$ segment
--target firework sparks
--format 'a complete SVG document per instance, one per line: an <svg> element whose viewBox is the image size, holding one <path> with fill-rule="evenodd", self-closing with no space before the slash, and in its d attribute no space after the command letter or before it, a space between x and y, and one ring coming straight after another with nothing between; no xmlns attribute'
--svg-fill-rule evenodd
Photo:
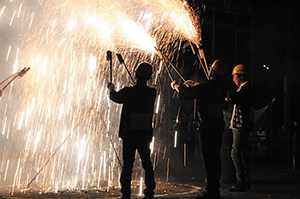
<svg viewBox="0 0 300 199"><path fill-rule="evenodd" d="M2 160L0 175L1 184L12 186L14 190L29 183L32 178L37 174L34 184L42 189L57 191L64 188L71 189L76 187L87 188L94 186L109 186L116 182L118 175L114 175L118 166L112 148L116 150L121 142L117 138L118 118L121 107L108 101L105 86L107 81L109 68L105 59L105 53L109 48L114 52L121 52L127 59L127 63L131 71L142 60L154 62L156 76L155 81L162 75L160 58L155 54L155 45L167 51L166 45L172 46L175 40L185 39L198 44L200 37L187 4L181 1L161 0L132 0L124 1L88 0L83 3L79 0L50 0L38 1L28 0L18 4L16 1L6 1L0 4L0 23L18 30L20 37L16 38L17 42L4 46L6 53L4 60L7 64L14 63L14 67L8 67L11 73L17 71L20 66L26 66L31 68L30 73L20 81L10 87L10 92L6 97L7 104L0 104L5 108L1 115L2 135L6 139L4 149L0 149ZM113 61L113 79L119 87L130 84L129 77L124 70L117 67L117 60ZM156 114L159 113L163 97L159 95L156 104ZM169 52L169 57L173 56L173 52ZM115 143L109 142L112 137Z"/></svg>

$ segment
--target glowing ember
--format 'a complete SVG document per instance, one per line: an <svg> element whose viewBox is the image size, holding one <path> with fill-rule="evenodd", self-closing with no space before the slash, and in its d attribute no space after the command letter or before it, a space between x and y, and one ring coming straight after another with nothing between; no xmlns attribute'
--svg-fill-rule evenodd
<svg viewBox="0 0 300 199"><path fill-rule="evenodd" d="M119 123L120 107L108 100L106 89L109 67L104 55L107 50L113 50L113 81L118 88L130 84L130 79L123 67L119 67L115 54L121 52L131 72L140 61L150 61L155 67L155 83L162 74L160 59L156 54L154 47L160 45L159 49L169 50L164 46L173 46L175 40L187 40L198 44L200 37L187 4L179 0L130 0L126 1L120 0L111 1L103 0L45 0L41 1L27 0L21 2L12 0L0 2L0 24L17 32L19 37L12 35L11 43L2 43L5 54L0 63L7 63L3 70L10 74L16 72L18 68L31 67L31 71L20 81L16 81L5 93L1 100L1 115L0 181L2 186L12 186L12 191L28 185L37 186L42 190L51 190L56 192L60 189L66 189L110 186L117 183L119 175L113 174L119 172L120 167L116 159L121 150L117 132ZM159 114L163 96L159 95L155 112ZM167 52L169 56L173 56L173 52Z"/></svg>

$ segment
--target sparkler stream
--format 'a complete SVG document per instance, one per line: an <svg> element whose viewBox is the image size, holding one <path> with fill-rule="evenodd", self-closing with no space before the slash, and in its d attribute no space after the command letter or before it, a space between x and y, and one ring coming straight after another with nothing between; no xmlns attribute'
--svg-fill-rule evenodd
<svg viewBox="0 0 300 199"><path fill-rule="evenodd" d="M113 103L109 100L106 92L109 70L108 63L105 59L105 52L111 49L113 53L113 82L120 88L130 84L130 80L124 68L119 66L115 54L122 53L132 73L140 61L147 61L152 62L157 81L151 80L160 93L164 92L164 85L160 78L165 78L160 68L161 61L155 50L156 45L168 57L173 58L180 40L188 40L194 43L198 44L201 37L199 33L200 28L195 21L195 15L185 2L180 0L117 0L113 1L101 0L39 0L7 1L0 2L0 24L10 30L18 33L18 37L12 35L11 43L4 47L7 53L1 63L6 63L4 70L12 73L25 66L31 68L28 74L10 86L10 90L1 99L1 118L0 180L2 185L11 187L10 194L28 184L35 174L39 173L32 184L42 190L50 190L99 187L117 184L119 169L110 139L114 140L116 149L120 151L120 141L117 136L121 106ZM68 138L44 168L43 166L51 155L66 138ZM160 100L156 102L157 106L163 103L164 95L159 95ZM164 113L157 110L156 117ZM159 120L154 120L156 127Z"/></svg>

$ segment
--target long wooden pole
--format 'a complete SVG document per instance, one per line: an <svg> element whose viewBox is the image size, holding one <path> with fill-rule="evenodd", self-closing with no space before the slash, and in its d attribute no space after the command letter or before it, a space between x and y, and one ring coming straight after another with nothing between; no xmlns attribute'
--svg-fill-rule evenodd
<svg viewBox="0 0 300 199"><path fill-rule="evenodd" d="M186 80L180 72L171 62L161 51L162 50L160 50L156 47L154 47L156 50L161 56L164 60L165 61L169 64L171 65L171 66L183 81L185 82Z"/></svg>

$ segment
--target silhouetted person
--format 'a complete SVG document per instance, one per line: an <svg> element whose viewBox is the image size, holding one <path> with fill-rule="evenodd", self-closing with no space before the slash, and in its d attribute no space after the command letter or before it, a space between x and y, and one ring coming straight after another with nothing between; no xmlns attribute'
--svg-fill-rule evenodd
<svg viewBox="0 0 300 199"><path fill-rule="evenodd" d="M117 92L114 88L114 84L108 82L108 88L110 92L110 99L115 102L123 105L120 122L119 136L123 141L123 166L120 179L122 198L125 199L129 199L131 195L131 185L133 164L135 159L135 151L137 149L140 156L145 173L145 182L146 188L144 191L145 198L150 199L154 198L154 190L156 186L152 164L150 158L150 144L153 135L152 120L156 95L156 90L147 86L147 81L151 78L152 72L152 68L149 63L143 62L138 67L136 71L136 84L132 87L125 87Z"/></svg>
<svg viewBox="0 0 300 199"><path fill-rule="evenodd" d="M228 191L246 191L250 189L249 180L249 168L247 152L247 143L248 137L253 127L254 107L254 91L249 81L249 73L245 65L239 64L233 69L232 74L234 82L238 88L235 93L229 93L227 100L233 104L233 108L232 117L230 125L233 135L233 141L231 153L231 158L232 158L236 173L236 184L231 186Z"/></svg>
<svg viewBox="0 0 300 199"><path fill-rule="evenodd" d="M203 159L207 185L206 187L206 191L199 195L198 198L213 199L220 199L220 182L221 168L220 151L225 122L224 121L223 110L225 106L226 89L223 78L227 73L227 66L222 60L216 60L213 64L209 72L209 81L203 84L195 83L190 84L190 79L184 83L188 87L176 85L174 80L170 85L173 89L178 91L181 99L197 99L197 118L200 130L201 151Z"/></svg>

